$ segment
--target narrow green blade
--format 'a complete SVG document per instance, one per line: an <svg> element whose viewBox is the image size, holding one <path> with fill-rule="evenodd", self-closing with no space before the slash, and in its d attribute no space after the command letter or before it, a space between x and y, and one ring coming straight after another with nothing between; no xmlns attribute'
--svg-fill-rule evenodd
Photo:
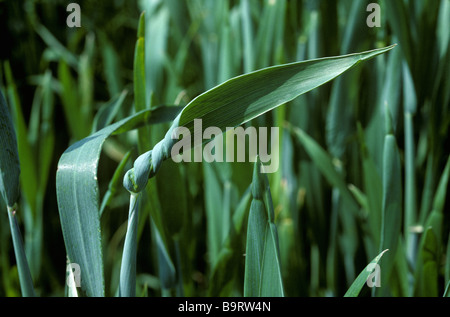
<svg viewBox="0 0 450 317"><path fill-rule="evenodd" d="M403 193L401 169L401 162L400 155L395 136L393 135L393 131L389 109L386 108L386 127L387 133L385 137L383 156L383 174L382 181L383 187L382 210L381 237L380 246L380 250L390 249L394 256L386 260L381 274L384 280L388 280L392 274L395 262L395 256L397 252L398 241L401 236L403 197ZM388 290L383 288L382 291Z"/></svg>
<svg viewBox="0 0 450 317"><path fill-rule="evenodd" d="M25 252L22 237L18 223L17 224L16 210L12 208L8 208L8 214L9 218L10 226L17 266L22 294L25 297L32 297L36 296L33 285L33 283Z"/></svg>
<svg viewBox="0 0 450 317"><path fill-rule="evenodd" d="M16 136L7 104L2 92L0 90L0 149L1 147L0 156L0 191L3 198L8 207L13 207L19 197L20 192L19 188L20 172L20 166Z"/></svg>
<svg viewBox="0 0 450 317"><path fill-rule="evenodd" d="M383 251L380 254L372 260L358 276L347 291L344 296L345 297L357 297L359 294L362 288L376 268L376 266L385 252L388 251L387 249Z"/></svg>

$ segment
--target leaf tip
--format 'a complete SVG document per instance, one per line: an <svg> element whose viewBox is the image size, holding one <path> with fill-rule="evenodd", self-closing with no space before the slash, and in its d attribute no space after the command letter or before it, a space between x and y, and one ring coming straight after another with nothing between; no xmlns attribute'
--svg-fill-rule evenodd
<svg viewBox="0 0 450 317"><path fill-rule="evenodd" d="M257 154L255 161L255 163L253 173L252 190L252 194L255 199L262 199L265 189L265 182L263 172L264 168L260 159L258 155Z"/></svg>

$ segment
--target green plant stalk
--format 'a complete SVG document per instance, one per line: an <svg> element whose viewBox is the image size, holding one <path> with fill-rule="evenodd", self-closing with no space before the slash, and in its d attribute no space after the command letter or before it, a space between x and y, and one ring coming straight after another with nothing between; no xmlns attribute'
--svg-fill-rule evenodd
<svg viewBox="0 0 450 317"><path fill-rule="evenodd" d="M119 297L136 297L136 266L137 244L138 218L139 218L139 206L141 194L137 194L131 193L130 198L130 206L129 211L127 233L126 233L121 265L119 287Z"/></svg>
<svg viewBox="0 0 450 317"><path fill-rule="evenodd" d="M414 262L415 256L415 251L417 247L417 235L411 232L411 228L416 222L417 215L415 180L415 155L413 135L413 124L412 115L410 112L406 112L404 117L405 131L405 213L404 234L406 242L407 253L410 261Z"/></svg>
<svg viewBox="0 0 450 317"><path fill-rule="evenodd" d="M386 259L381 274L383 280L388 281L392 276L394 270L395 260L398 248L398 241L401 235L402 212L403 198L401 172L401 164L400 155L393 129L391 113L386 105L386 131L383 155L383 177L382 181L383 185L382 217L380 247L380 252L385 249L391 250L393 256ZM376 289L377 294L381 295L382 292L388 290L385 288Z"/></svg>
<svg viewBox="0 0 450 317"><path fill-rule="evenodd" d="M416 252L417 248L417 234L411 232L411 227L416 224L417 218L416 188L415 169L416 162L415 157L414 132L414 126L413 117L417 108L417 100L415 88L411 74L406 62L403 62L403 71L404 119L404 133L405 153L404 157L405 165L405 201L404 210L405 214L404 219L404 231L405 243L407 250L407 255L411 263L415 263Z"/></svg>
<svg viewBox="0 0 450 317"><path fill-rule="evenodd" d="M176 257L175 261L177 273L176 296L179 297L183 297L184 295L183 283L182 268L181 257L180 242L178 238L174 238L175 257Z"/></svg>
<svg viewBox="0 0 450 317"><path fill-rule="evenodd" d="M17 222L16 214L17 210L17 205L14 207L8 207L8 213L9 221L13 243L17 266L22 294L25 297L35 297L36 295L34 290L33 283L25 252L22 238L19 226Z"/></svg>
<svg viewBox="0 0 450 317"><path fill-rule="evenodd" d="M243 57L244 65L244 72L247 73L253 71L255 62L254 59L254 51L253 38L254 34L251 22L250 7L248 0L241 0L240 5L241 14L242 18L242 31L244 39L243 44L245 48Z"/></svg>

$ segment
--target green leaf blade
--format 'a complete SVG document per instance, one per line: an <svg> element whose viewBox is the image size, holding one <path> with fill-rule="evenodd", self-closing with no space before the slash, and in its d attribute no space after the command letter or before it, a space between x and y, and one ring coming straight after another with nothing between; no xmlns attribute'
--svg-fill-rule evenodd
<svg viewBox="0 0 450 317"><path fill-rule="evenodd" d="M369 263L366 267L358 276L347 291L344 296L345 297L357 297L369 277L373 272L375 265L377 265L384 253L389 250L387 250L387 249L383 251Z"/></svg>
<svg viewBox="0 0 450 317"><path fill-rule="evenodd" d="M248 222L244 287L244 296L249 297L284 297L284 291L281 270L278 236L274 220L273 207L267 177L261 170L262 165L258 158L254 168L252 187L253 200L251 204Z"/></svg>
<svg viewBox="0 0 450 317"><path fill-rule="evenodd" d="M254 297L259 296L259 292L261 275L261 262L263 257L262 255L264 247L264 243L267 217L265 214L265 209L261 200L252 201L248 222L246 259L245 272L244 296L249 297Z"/></svg>
<svg viewBox="0 0 450 317"><path fill-rule="evenodd" d="M2 150L0 152L0 190L4 200L8 207L13 207L19 197L20 164L16 136L11 117L4 97L2 92L0 92L0 146Z"/></svg>
<svg viewBox="0 0 450 317"><path fill-rule="evenodd" d="M157 123L171 120L180 112L178 107L159 107L152 111L146 110L106 127L92 135L70 146L62 155L59 162L56 178L57 196L61 225L67 253L71 263L76 263L80 264L82 285L88 296L104 296L104 289L103 266L101 244L99 201L99 192L97 178L97 169L103 143L110 135L127 131L143 124Z"/></svg>
<svg viewBox="0 0 450 317"><path fill-rule="evenodd" d="M179 125L184 126L192 130L194 119L201 118L205 126L216 126L223 129L240 125L295 98L300 95L328 82L361 62L388 51L395 46L390 46L385 48L359 53L342 56L323 58L265 68L251 73L235 77L200 95L185 107L180 116Z"/></svg>
<svg viewBox="0 0 450 317"><path fill-rule="evenodd" d="M138 111L144 110L146 107L146 94L145 59L145 40L144 36L145 24L145 15L146 14L142 13L139 20L138 38L136 42L134 62L134 83L135 105L135 109Z"/></svg>
<svg viewBox="0 0 450 317"><path fill-rule="evenodd" d="M261 273L260 296L265 297L284 297L284 292L281 271L279 253L278 235L276 227L274 223L271 223L266 226L266 233L263 257L262 262Z"/></svg>

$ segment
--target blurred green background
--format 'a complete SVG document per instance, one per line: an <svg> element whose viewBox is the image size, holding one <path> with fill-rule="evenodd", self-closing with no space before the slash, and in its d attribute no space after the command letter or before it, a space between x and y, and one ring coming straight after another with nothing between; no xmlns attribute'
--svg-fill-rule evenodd
<svg viewBox="0 0 450 317"><path fill-rule="evenodd" d="M381 290L363 289L361 296L443 296L450 279L449 204L447 192L449 145L450 52L449 48L450 0L380 0L380 27L367 27L367 5L373 1L357 0L222 0L76 1L81 7L81 28L69 28L66 24L68 1L46 0L0 1L1 47L0 85L11 108L18 139L22 171L20 223L36 291L40 296L64 296L66 257L56 201L55 176L58 159L68 146L102 127L102 111L110 106L123 91L127 92L124 102L114 113L115 122L133 113L133 64L139 16L145 10L146 78L148 105L185 105L197 95L232 77L272 65L368 50L397 43L395 50L353 69L331 82L254 120L251 125L283 127L280 139L280 170L269 175L279 236L282 271L286 296L342 296L359 273L380 251L380 240L395 242L380 262L381 270L389 266L389 276L382 275ZM189 163L163 170L149 185L157 187L157 195L141 212L138 255L138 295L241 296L244 270L245 232L241 232L233 250L237 255L216 280L211 278L223 243L229 234L233 214L251 181L252 163ZM128 193L119 185L101 220L107 296L115 296L128 210ZM103 196L119 161L131 150L130 166L139 153L149 149L164 135L168 125L159 125L149 129L148 147L139 149L135 132L110 138L105 145L99 168L99 186ZM0 296L21 296L6 211L0 213ZM401 159L401 175L383 174L383 145L386 132L386 108L390 116ZM167 257L160 255L148 208L159 208L168 233L176 217L181 228L175 237L167 235L170 247ZM392 181L401 187L397 210L382 219L384 189L383 177L396 177ZM326 152L315 156L308 145L284 127L288 123L304 131ZM323 166L333 166L331 172Z"/></svg>

